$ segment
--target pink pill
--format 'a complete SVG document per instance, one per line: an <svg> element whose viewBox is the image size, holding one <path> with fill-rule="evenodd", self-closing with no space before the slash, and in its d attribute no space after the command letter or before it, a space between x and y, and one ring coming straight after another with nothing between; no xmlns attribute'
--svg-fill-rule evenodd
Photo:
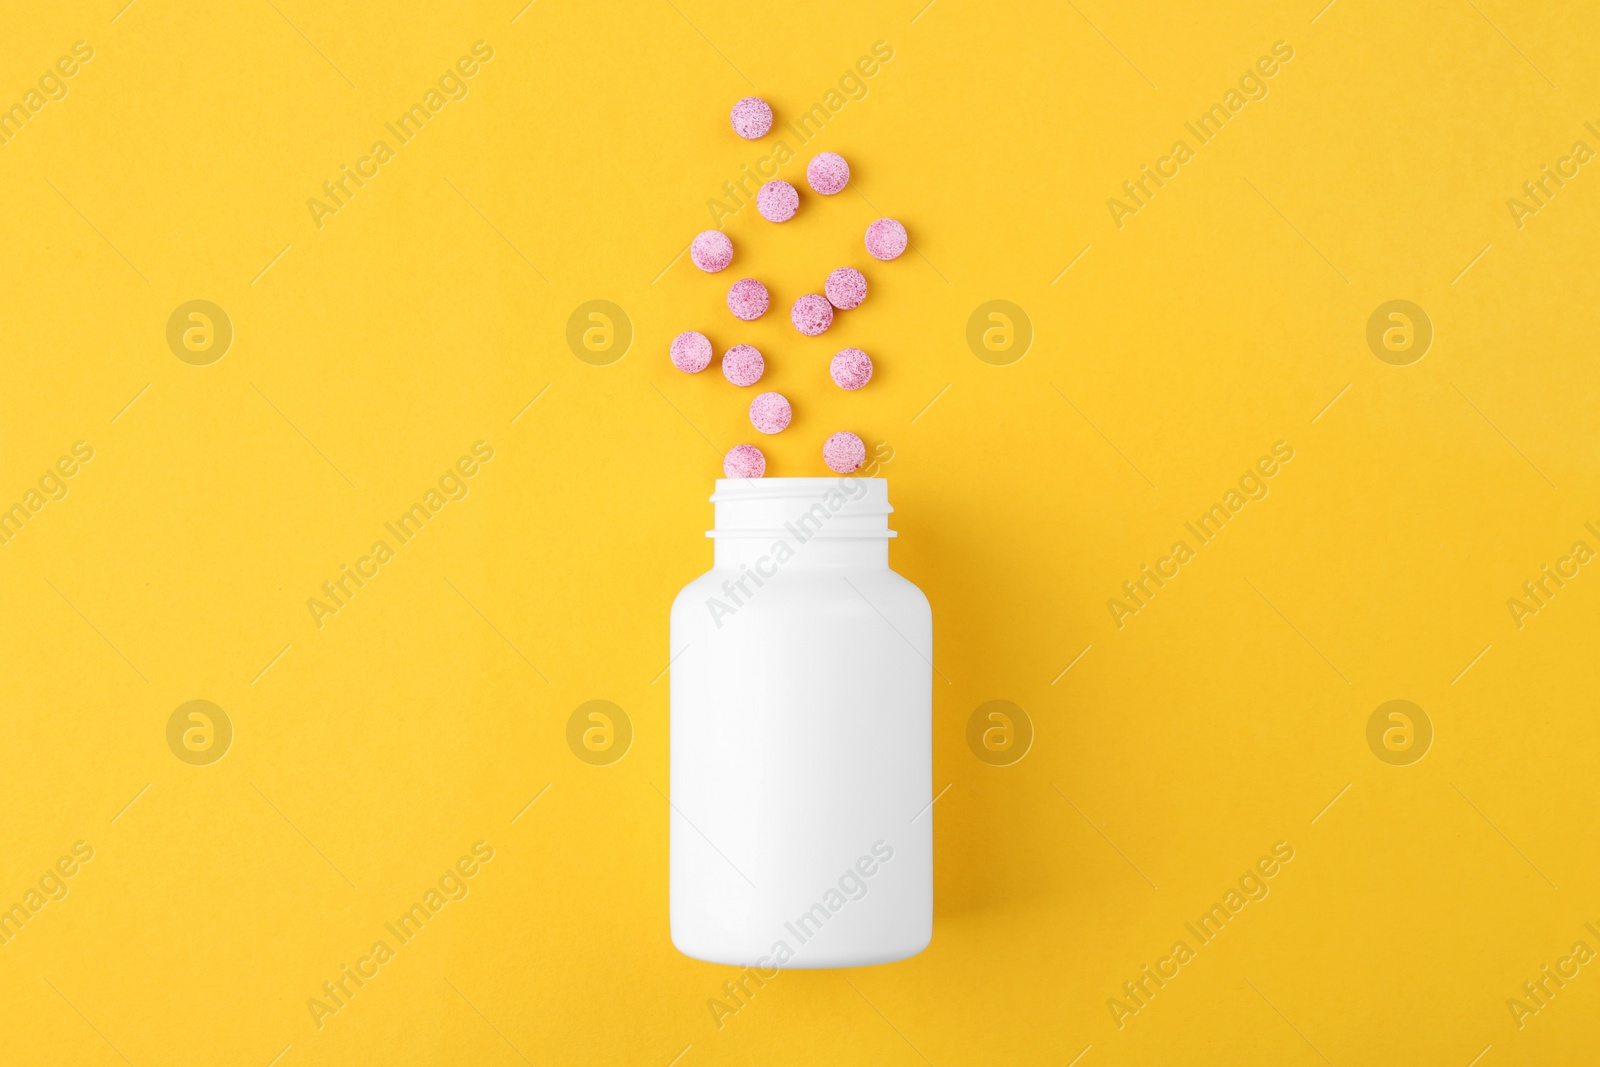
<svg viewBox="0 0 1600 1067"><path fill-rule="evenodd" d="M732 346L725 354L722 360L722 371L727 380L739 387L751 386L762 377L764 372L764 360L762 354L753 346L746 344Z"/></svg>
<svg viewBox="0 0 1600 1067"><path fill-rule="evenodd" d="M792 417L792 409L789 401L778 392L766 392L756 396L751 403L749 410L750 421L757 430L765 434L777 434L788 426Z"/></svg>
<svg viewBox="0 0 1600 1067"><path fill-rule="evenodd" d="M866 247L870 254L880 260L887 261L895 259L905 251L908 243L907 233L903 225L895 219L881 218L871 223L866 231L865 240Z"/></svg>
<svg viewBox="0 0 1600 1067"><path fill-rule="evenodd" d="M830 327L833 317L833 309L826 297L816 294L807 294L796 300L791 309L791 321L798 331L807 336L816 336L824 332Z"/></svg>
<svg viewBox="0 0 1600 1067"><path fill-rule="evenodd" d="M766 183L759 188L757 195L757 205L759 214L769 222L780 223L787 221L795 215L799 201L799 194L793 185L785 181L776 179Z"/></svg>
<svg viewBox="0 0 1600 1067"><path fill-rule="evenodd" d="M726 454L723 466L725 476L729 478L760 478L765 474L766 462L763 453L755 446L748 444L739 444L730 449Z"/></svg>
<svg viewBox="0 0 1600 1067"><path fill-rule="evenodd" d="M720 272L730 264L733 257L733 244L727 235L717 230L706 230L696 236L691 244L690 255L693 262L701 270L710 273Z"/></svg>
<svg viewBox="0 0 1600 1067"><path fill-rule="evenodd" d="M847 267L843 267L830 272L825 283L825 293L829 302L836 308L843 310L853 309L863 302L867 294L867 281L860 271Z"/></svg>
<svg viewBox="0 0 1600 1067"><path fill-rule="evenodd" d="M746 321L753 321L765 314L769 305L769 295L765 286L754 278L745 278L737 281L731 286L727 296L727 305L736 318Z"/></svg>
<svg viewBox="0 0 1600 1067"><path fill-rule="evenodd" d="M755 140L764 136L770 131L773 121L773 113L769 103L758 97L746 97L736 101L731 110L730 119L732 127L739 136L748 140Z"/></svg>
<svg viewBox="0 0 1600 1067"><path fill-rule="evenodd" d="M843 190L848 183L850 174L849 166L845 159L836 153L824 152L813 157L807 165L807 180L812 189L820 194L831 196Z"/></svg>
<svg viewBox="0 0 1600 1067"><path fill-rule="evenodd" d="M847 474L860 469L864 462L866 454L865 445L861 438L854 433L842 431L834 434L827 439L823 447L823 458L829 469L840 474Z"/></svg>
<svg viewBox="0 0 1600 1067"><path fill-rule="evenodd" d="M696 331L685 331L675 337L670 346L670 358L675 367L687 373L697 373L703 370L709 365L712 355L712 346L710 340L703 334Z"/></svg>
<svg viewBox="0 0 1600 1067"><path fill-rule="evenodd" d="M866 352L857 348L846 348L835 354L830 365L830 375L836 384L845 390L856 390L864 386L871 379L873 368L870 358Z"/></svg>

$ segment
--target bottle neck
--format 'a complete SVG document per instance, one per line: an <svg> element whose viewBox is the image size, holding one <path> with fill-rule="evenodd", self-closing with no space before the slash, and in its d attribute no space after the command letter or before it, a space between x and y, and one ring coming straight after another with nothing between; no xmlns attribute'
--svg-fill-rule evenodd
<svg viewBox="0 0 1600 1067"><path fill-rule="evenodd" d="M719 479L714 496L716 528L707 534L715 540L715 567L739 569L748 566L764 578L774 576L779 568L888 568L888 539L896 535L888 529L887 481L880 479L845 476L834 478Z"/></svg>
<svg viewBox="0 0 1600 1067"><path fill-rule="evenodd" d="M790 533L784 532L770 538L720 537L715 540L714 568L739 570L748 567L764 578L773 577L780 570L802 570L828 568L869 568L884 569L888 567L888 538L854 537L812 538L803 542Z"/></svg>

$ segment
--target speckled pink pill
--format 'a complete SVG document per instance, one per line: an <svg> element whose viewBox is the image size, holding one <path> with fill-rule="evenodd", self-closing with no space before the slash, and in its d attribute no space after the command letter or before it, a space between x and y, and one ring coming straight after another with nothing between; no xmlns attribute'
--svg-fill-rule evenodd
<svg viewBox="0 0 1600 1067"><path fill-rule="evenodd" d="M866 454L865 444L860 437L850 432L842 431L829 436L822 449L824 461L830 470L840 474L847 474L860 469L864 462Z"/></svg>
<svg viewBox="0 0 1600 1067"><path fill-rule="evenodd" d="M871 379L873 368L870 358L866 352L857 348L847 348L836 353L830 364L830 377L840 387L847 390L855 390L861 388Z"/></svg>
<svg viewBox="0 0 1600 1067"><path fill-rule="evenodd" d="M843 157L836 153L824 152L813 157L807 165L807 180L812 189L820 194L831 196L843 190L848 183L850 174L849 165Z"/></svg>
<svg viewBox="0 0 1600 1067"><path fill-rule="evenodd" d="M710 340L702 333L695 331L685 331L676 336L670 344L670 358L676 368L687 373L698 373L708 366L712 357L712 346Z"/></svg>
<svg viewBox="0 0 1600 1067"><path fill-rule="evenodd" d="M708 230L702 232L695 237L690 246L690 256L695 265L704 272L713 273L723 270L731 263L733 256L733 245L731 239L719 230Z"/></svg>
<svg viewBox="0 0 1600 1067"><path fill-rule="evenodd" d="M836 308L846 310L858 307L864 300L867 294L867 280L859 271L849 267L842 267L830 272L825 283L825 293L829 302Z"/></svg>
<svg viewBox="0 0 1600 1067"><path fill-rule="evenodd" d="M776 179L766 183L759 188L756 199L759 214L768 221L776 223L786 222L796 214L800 196L794 186L786 181Z"/></svg>
<svg viewBox="0 0 1600 1067"><path fill-rule="evenodd" d="M778 392L766 392L756 396L751 403L749 410L750 421L757 430L765 434L777 434L788 426L792 417L792 409L789 401Z"/></svg>
<svg viewBox="0 0 1600 1067"><path fill-rule="evenodd" d="M833 308L826 298L817 294L806 294L796 300L791 309L791 321L798 331L807 336L818 336L830 327L833 317Z"/></svg>
<svg viewBox="0 0 1600 1067"><path fill-rule="evenodd" d="M730 449L725 455L723 467L726 478L760 478L765 474L766 462L763 453L755 446L748 444L739 444Z"/></svg>
<svg viewBox="0 0 1600 1067"><path fill-rule="evenodd" d="M748 140L756 140L766 135L770 130L773 123L773 113L769 103L758 97L746 97L738 100L731 109L730 122L735 132L741 137Z"/></svg>
<svg viewBox="0 0 1600 1067"><path fill-rule="evenodd" d="M731 287L727 296L727 306L734 316L745 321L753 321L765 314L769 306L769 295L765 286L758 280L751 278L737 280Z"/></svg>
<svg viewBox="0 0 1600 1067"><path fill-rule="evenodd" d="M721 363L722 371L726 379L736 386L745 387L752 385L762 377L764 372L764 358L757 348L747 344L740 344L732 347L725 353Z"/></svg>
<svg viewBox="0 0 1600 1067"><path fill-rule="evenodd" d="M866 231L865 238L866 248L872 256L883 261L893 260L904 252L908 243L907 231L901 223L891 218L881 218L871 223Z"/></svg>

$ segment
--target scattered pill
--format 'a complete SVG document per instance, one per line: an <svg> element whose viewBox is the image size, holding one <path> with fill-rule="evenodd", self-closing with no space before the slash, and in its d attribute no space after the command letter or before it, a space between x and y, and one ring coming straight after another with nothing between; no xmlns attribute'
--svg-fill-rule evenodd
<svg viewBox="0 0 1600 1067"><path fill-rule="evenodd" d="M757 348L747 344L740 344L732 347L724 354L721 365L724 376L733 384L740 387L749 386L760 380L764 372L764 358Z"/></svg>
<svg viewBox="0 0 1600 1067"><path fill-rule="evenodd" d="M849 165L843 157L836 153L824 152L813 157L807 165L807 180L812 189L820 194L831 196L843 190L848 183L850 174Z"/></svg>
<svg viewBox="0 0 1600 1067"><path fill-rule="evenodd" d="M791 321L798 331L807 336L818 336L830 327L833 317L833 308L826 298L817 294L807 294L797 299L791 308Z"/></svg>
<svg viewBox="0 0 1600 1067"><path fill-rule="evenodd" d="M898 221L890 218L880 218L871 223L866 230L865 241L866 247L870 254L880 260L887 261L895 259L905 251L908 243L907 233L904 226Z"/></svg>
<svg viewBox="0 0 1600 1067"><path fill-rule="evenodd" d="M758 280L751 278L737 280L731 287L727 296L727 305L736 318L746 321L753 321L765 314L769 306L769 295L765 286Z"/></svg>
<svg viewBox="0 0 1600 1067"><path fill-rule="evenodd" d="M863 302L867 294L867 280L859 271L849 267L842 267L830 272L825 283L825 293L829 302L836 308L843 310L853 309Z"/></svg>
<svg viewBox="0 0 1600 1067"><path fill-rule="evenodd" d="M752 425L759 431L765 434L777 434L788 426L792 417L792 409L789 401L778 392L766 392L756 396L750 404L749 415Z"/></svg>
<svg viewBox="0 0 1600 1067"><path fill-rule="evenodd" d="M830 377L840 387L847 390L856 390L864 386L871 379L873 368L871 360L866 352L857 348L846 348L835 354L830 365Z"/></svg>
<svg viewBox="0 0 1600 1067"><path fill-rule="evenodd" d="M706 230L695 236L690 248L690 256L695 265L704 272L713 273L723 270L731 263L733 256L733 245L731 239L719 230Z"/></svg>
<svg viewBox="0 0 1600 1067"><path fill-rule="evenodd" d="M773 114L770 105L761 98L752 96L739 99L731 109L730 120L732 127L739 136L748 140L756 140L766 135L770 130L773 123Z"/></svg>
<svg viewBox="0 0 1600 1067"><path fill-rule="evenodd" d="M670 346L670 358L675 367L687 373L698 373L708 366L712 357L712 346L710 340L702 333L695 331L685 331L675 337Z"/></svg>
<svg viewBox="0 0 1600 1067"><path fill-rule="evenodd" d="M738 444L727 452L724 459L723 468L725 476L729 478L760 478L765 474L766 462L763 453L755 446L748 444Z"/></svg>
<svg viewBox="0 0 1600 1067"><path fill-rule="evenodd" d="M786 222L796 214L800 196L793 185L779 178L766 183L759 188L756 199L759 214L768 221L778 223Z"/></svg>
<svg viewBox="0 0 1600 1067"><path fill-rule="evenodd" d="M847 474L859 470L865 461L866 451L864 443L860 437L851 432L841 431L829 437L823 445L823 458L829 469L840 474Z"/></svg>

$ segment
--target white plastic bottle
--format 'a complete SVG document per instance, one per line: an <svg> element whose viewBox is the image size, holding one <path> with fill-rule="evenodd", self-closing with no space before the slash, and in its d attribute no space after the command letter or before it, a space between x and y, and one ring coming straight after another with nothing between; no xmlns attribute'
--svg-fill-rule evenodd
<svg viewBox="0 0 1600 1067"><path fill-rule="evenodd" d="M931 759L932 617L923 593L888 567L888 484L880 478L718 479L715 496L714 567L682 589L671 608L670 905L673 944L691 958L763 969L861 966L904 959L926 948L933 933Z"/></svg>

